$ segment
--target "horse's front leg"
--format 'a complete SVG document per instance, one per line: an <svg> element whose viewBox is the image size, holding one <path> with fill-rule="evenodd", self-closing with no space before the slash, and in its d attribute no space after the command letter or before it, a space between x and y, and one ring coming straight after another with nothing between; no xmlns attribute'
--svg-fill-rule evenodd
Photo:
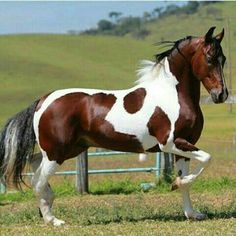
<svg viewBox="0 0 236 236"><path fill-rule="evenodd" d="M185 215L188 219L201 220L205 219L206 215L199 212L193 210L192 204L190 198L189 191L190 185L180 185L180 187L177 185L176 180L172 185L172 190L174 190L179 187L182 195L183 203L183 210ZM177 178L183 179L184 177L189 175L189 169L190 159L184 158L176 155L176 169L178 176Z"/></svg>
<svg viewBox="0 0 236 236"><path fill-rule="evenodd" d="M180 157L186 157L184 158L178 158L176 164L177 168L178 176L172 185L172 190L180 188L181 192L183 196L183 206L186 217L197 220L201 220L205 218L205 215L194 211L193 210L189 195L189 188L191 184L202 172L206 166L209 162L211 158L210 154L196 148L195 146L184 139L178 138L174 141L174 145L169 145L163 146L162 151L169 152L174 154ZM201 163L193 170L191 174L189 174L189 159L197 160ZM188 158L187 162L185 158Z"/></svg>
<svg viewBox="0 0 236 236"><path fill-rule="evenodd" d="M207 153L201 150L200 150L192 144L187 141L186 140L181 138L177 138L174 142L174 145L167 145L162 147L162 151L172 153L176 155L180 156L199 161L199 165L192 171L192 174L186 175L185 174L182 178L178 177L177 178L175 182L175 188L181 187L183 185L190 185L202 172L209 162L211 158L210 154Z"/></svg>

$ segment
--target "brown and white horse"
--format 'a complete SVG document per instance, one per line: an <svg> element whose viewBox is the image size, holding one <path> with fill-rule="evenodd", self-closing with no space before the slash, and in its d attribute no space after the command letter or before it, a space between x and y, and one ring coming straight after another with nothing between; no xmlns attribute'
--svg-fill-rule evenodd
<svg viewBox="0 0 236 236"><path fill-rule="evenodd" d="M224 34L224 30L213 38L214 27L211 27L204 37L189 37L173 42L172 48L156 56L156 62L145 61L145 67L138 72L140 78L135 86L129 89L112 91L74 88L55 91L41 98L28 108L10 119L2 131L0 141L0 163L2 176L7 178L12 175L14 183L18 186L22 180L21 174L28 158L31 163L35 173L32 180L32 185L39 202L39 206L45 223L50 222L54 225L60 225L65 222L58 219L52 214L51 209L54 197L48 181L49 177L54 174L58 166L68 159L76 156L90 147L101 147L114 150L142 153L163 151L176 154L176 164L178 176L172 187L181 189L183 197L183 209L187 218L198 219L204 219L205 215L193 210L189 196L189 186L201 173L211 158L210 154L198 149L194 145L200 137L203 126L203 116L199 104L201 81L215 103L223 103L227 98L228 94L223 75L223 69L225 58L220 44ZM36 141L42 153L42 158L36 158L32 155ZM189 159L200 161L198 166L189 174Z"/></svg>

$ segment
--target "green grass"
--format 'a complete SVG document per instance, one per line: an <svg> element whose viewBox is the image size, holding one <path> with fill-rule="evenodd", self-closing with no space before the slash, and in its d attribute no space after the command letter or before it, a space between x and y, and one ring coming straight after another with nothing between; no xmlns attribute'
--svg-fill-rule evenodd
<svg viewBox="0 0 236 236"><path fill-rule="evenodd" d="M192 189L192 196L195 209L207 214L207 220L200 222L187 221L184 216L181 207L180 193L167 191L165 185L161 185L147 193L140 191L136 191L136 186L131 194L109 194L99 195L95 194L82 196L72 193L60 193L54 205L53 212L60 218L66 220L67 224L61 228L57 228L50 226L44 226L42 220L39 216L35 200L29 198L22 201L22 199L15 199L9 202L6 199L1 202L0 222L1 226L1 235L38 235L118 235L172 235L174 229L176 235L216 235L234 235L236 229L235 220L236 216L235 187L235 180L222 178L218 180L209 180L209 185L202 185L199 181L199 186ZM216 188L211 185L221 186ZM160 186L161 191L157 190Z"/></svg>
<svg viewBox="0 0 236 236"><path fill-rule="evenodd" d="M138 62L143 58L150 58L153 53L151 45L138 41L127 39L108 37L89 37L85 36L77 37L65 35L26 35L22 36L0 36L0 48L1 52L0 59L0 79L1 83L0 92L0 97L2 102L0 114L0 123L3 124L8 117L28 105L34 100L55 89L74 87L86 87L110 89L119 89L128 87L132 85L136 79L135 72L138 66Z"/></svg>
<svg viewBox="0 0 236 236"><path fill-rule="evenodd" d="M148 190L144 190L140 185L145 181L138 181L134 182L130 178L119 181L105 180L98 182L91 183L89 187L90 191L90 194L95 195L123 194L127 194L147 192L158 193L156 194L169 193L170 191L170 184L167 183L162 179L156 182L156 186ZM192 187L191 191L195 193L211 192L213 193L236 188L236 179L227 177L221 177L219 178L202 178L197 180ZM5 201L10 202L23 202L31 200L35 198L34 194L30 188L27 188L22 191L11 191L4 194L0 194L0 203ZM53 190L56 194L57 197L77 196L78 194L74 185L71 181L65 180L54 186L53 185Z"/></svg>
<svg viewBox="0 0 236 236"><path fill-rule="evenodd" d="M134 181L130 178L121 180L116 179L115 181L108 179L98 182L91 182L90 187L91 194L82 196L77 193L72 182L65 179L58 184L52 186L56 194L56 198L53 209L54 214L58 217L65 220L67 224L60 228L56 228L49 225L45 226L42 220L39 216L35 197L30 189L26 189L24 193L16 192L10 192L4 195L0 195L0 215L1 235L69 235L146 235L171 235L174 227L176 235L203 235L234 235L236 228L235 222L236 216L236 179L228 177L220 177L218 178L199 178L193 185L191 189L191 195L195 209L207 214L207 220L200 222L195 222L187 221L183 214L181 204L181 197L179 191L171 192L170 185L163 181L158 181L156 187L147 191L143 191L140 185L142 181Z"/></svg>

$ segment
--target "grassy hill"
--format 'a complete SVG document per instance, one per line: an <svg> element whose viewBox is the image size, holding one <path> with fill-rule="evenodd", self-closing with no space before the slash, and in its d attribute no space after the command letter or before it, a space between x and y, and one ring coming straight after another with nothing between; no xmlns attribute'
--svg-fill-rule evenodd
<svg viewBox="0 0 236 236"><path fill-rule="evenodd" d="M131 39L108 37L88 37L86 36L78 37L63 35L23 35L19 36L4 36L0 37L0 79L1 83L0 92L0 97L2 102L0 114L1 122L9 116L39 97L52 90L70 87L87 87L113 89L121 89L132 85L135 80L135 71L138 67L138 61L144 58L151 58L154 53L152 46L140 41L135 41Z"/></svg>
<svg viewBox="0 0 236 236"><path fill-rule="evenodd" d="M138 67L138 64L141 59L152 59L154 54L159 50L152 44L163 39L168 40L173 40L181 38L187 35L204 35L210 26L214 25L218 26L217 30L220 31L225 24L221 21L215 21L204 18L206 14L208 5L199 12L191 16L172 16L168 18L164 18L160 21L149 23L148 27L152 33L143 41L134 39L128 36L121 38L116 37L94 36L48 35L26 35L0 36L0 97L1 101L0 118L0 127L12 115L30 104L36 99L52 90L71 87L86 87L110 89L120 89L130 87L136 79L135 71ZM227 105L205 105L203 108L206 120L205 124L204 136L208 137L232 139L235 134L236 128L236 113L228 114L227 109ZM234 65L235 61L235 47L234 22L230 21L231 34L232 76L236 74ZM234 3L227 2L223 4L214 4L214 7L220 7L221 10L231 16L236 8ZM223 44L225 48L226 39Z"/></svg>

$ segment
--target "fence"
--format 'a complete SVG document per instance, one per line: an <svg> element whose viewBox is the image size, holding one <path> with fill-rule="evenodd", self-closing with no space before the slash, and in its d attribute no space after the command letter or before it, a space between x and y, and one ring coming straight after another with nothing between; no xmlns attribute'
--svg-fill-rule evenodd
<svg viewBox="0 0 236 236"><path fill-rule="evenodd" d="M126 155L132 153L119 152L115 151L108 151L104 152L84 152L76 158L76 170L57 172L56 171L55 175L76 175L76 187L79 193L89 193L89 180L88 175L93 174L107 174L124 173L143 172L147 172L151 173L155 172L155 177L159 178L161 174L161 170L163 170L164 176L168 176L171 171L172 173L173 163L173 159L171 154L163 153L157 153L155 160L155 166L151 167L139 168L114 169L110 169L88 170L88 159L91 157L101 157L101 156L110 158L119 155ZM0 182L0 193L6 193L6 188L3 183ZM164 163L165 163L163 168L161 166L161 158L162 154L164 157ZM24 173L23 176L33 176L33 173Z"/></svg>

